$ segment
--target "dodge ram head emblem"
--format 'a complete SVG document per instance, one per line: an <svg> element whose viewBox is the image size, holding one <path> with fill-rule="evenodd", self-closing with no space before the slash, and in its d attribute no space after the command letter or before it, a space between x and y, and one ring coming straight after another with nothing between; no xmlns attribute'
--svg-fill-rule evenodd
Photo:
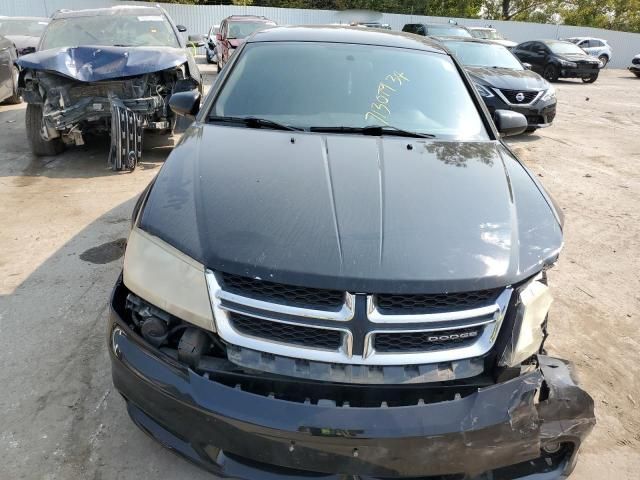
<svg viewBox="0 0 640 480"><path fill-rule="evenodd" d="M522 92L518 92L515 97L518 102L522 102L523 101L525 97L523 93Z"/></svg>

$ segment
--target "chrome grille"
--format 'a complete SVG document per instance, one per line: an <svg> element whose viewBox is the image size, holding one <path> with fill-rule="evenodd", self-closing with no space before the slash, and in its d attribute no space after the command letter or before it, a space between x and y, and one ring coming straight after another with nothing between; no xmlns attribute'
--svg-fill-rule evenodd
<svg viewBox="0 0 640 480"><path fill-rule="evenodd" d="M378 294L375 296L379 310L384 313L425 313L476 308L495 301L503 289L491 289L478 291L453 293L411 295L387 294Z"/></svg>
<svg viewBox="0 0 640 480"><path fill-rule="evenodd" d="M481 357L489 351L494 344L511 296L512 288L447 295L370 295L339 292L342 302L328 310L323 302L313 301L305 306L301 302L309 294L304 289L276 284L278 295L268 302L259 280L249 282L252 288L239 289L239 285L246 286L247 282L231 284L227 275L207 271L206 275L217 331L220 337L229 345L282 357L331 364L374 366L401 366L443 363ZM319 292L333 292L330 290L313 291L309 298L317 299ZM283 294L285 292L294 292L293 298Z"/></svg>
<svg viewBox="0 0 640 480"><path fill-rule="evenodd" d="M269 321L258 318L240 314L232 313L230 317L233 328L245 334L263 339L269 341L280 342L312 348L317 348L331 350L335 350L339 349L342 343L342 336L340 332L335 330L329 330L288 323Z"/></svg>
<svg viewBox="0 0 640 480"><path fill-rule="evenodd" d="M538 99L544 92L543 90L518 90L502 89L494 88L494 90L502 100L508 104L515 105L529 105L537 101ZM521 93L522 100L518 99Z"/></svg>
<svg viewBox="0 0 640 480"><path fill-rule="evenodd" d="M242 295L267 301L305 307L309 307L333 309L339 309L345 300L345 296L344 292L333 290L318 289L293 286L270 282L236 275L226 274L221 274L225 290Z"/></svg>

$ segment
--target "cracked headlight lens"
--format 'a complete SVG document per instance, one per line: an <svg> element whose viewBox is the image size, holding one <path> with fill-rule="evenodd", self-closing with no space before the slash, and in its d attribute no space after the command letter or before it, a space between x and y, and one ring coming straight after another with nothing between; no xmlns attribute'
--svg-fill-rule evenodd
<svg viewBox="0 0 640 480"><path fill-rule="evenodd" d="M543 283L543 276L541 272L520 291L518 301L516 305L517 311L512 334L511 343L505 350L499 364L503 366L515 367L537 353L544 339L544 323L553 300L548 286Z"/></svg>
<svg viewBox="0 0 640 480"><path fill-rule="evenodd" d="M216 331L204 271L204 266L158 238L134 226L129 237L125 253L123 272L123 282L130 291L156 307L194 325L210 331Z"/></svg>

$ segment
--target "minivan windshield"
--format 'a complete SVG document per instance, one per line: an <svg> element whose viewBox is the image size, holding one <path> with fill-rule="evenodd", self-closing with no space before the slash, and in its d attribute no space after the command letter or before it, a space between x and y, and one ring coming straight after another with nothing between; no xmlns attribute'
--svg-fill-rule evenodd
<svg viewBox="0 0 640 480"><path fill-rule="evenodd" d="M36 19L22 19L2 18L0 21L0 35L7 36L16 35L20 35L37 37L41 36L49 21Z"/></svg>
<svg viewBox="0 0 640 480"><path fill-rule="evenodd" d="M550 48L553 53L562 55L565 54L580 54L584 55L586 53L582 49L573 43L560 41L556 41L554 42L547 42L547 46Z"/></svg>
<svg viewBox="0 0 640 480"><path fill-rule="evenodd" d="M314 130L345 127L345 130L378 126L400 129L445 138L485 140L488 136L480 115L451 57L442 54L388 47L372 47L367 45L312 42L265 42L247 44L234 65L208 114L209 118L234 117L251 117L264 119L291 127Z"/></svg>
<svg viewBox="0 0 640 480"><path fill-rule="evenodd" d="M501 68L516 70L524 70L520 62L502 45L483 43L456 41L448 41L444 42L447 47L458 59L463 65L473 67L478 66L482 67Z"/></svg>
<svg viewBox="0 0 640 480"><path fill-rule="evenodd" d="M179 47L178 39L167 19L162 14L152 15L102 15L61 18L51 21L45 33L39 50L64 47L71 47L85 45L114 46L148 46Z"/></svg>

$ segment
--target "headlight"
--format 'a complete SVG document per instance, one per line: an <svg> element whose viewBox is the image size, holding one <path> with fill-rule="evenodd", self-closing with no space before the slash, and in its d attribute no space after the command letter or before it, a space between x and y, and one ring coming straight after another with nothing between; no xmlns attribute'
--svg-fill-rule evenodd
<svg viewBox="0 0 640 480"><path fill-rule="evenodd" d="M520 292L517 304L517 308L511 344L507 346L500 361L500 365L514 367L538 352L544 338L543 326L553 299L550 293L548 286L542 283L542 272L527 284Z"/></svg>
<svg viewBox="0 0 640 480"><path fill-rule="evenodd" d="M550 88L546 90L546 91L542 98L543 101L548 101L552 99L556 98L556 92L553 86L550 86Z"/></svg>
<svg viewBox="0 0 640 480"><path fill-rule="evenodd" d="M560 64L565 67L576 68L577 66L578 65L574 62L572 62L564 60L560 60Z"/></svg>
<svg viewBox="0 0 640 480"><path fill-rule="evenodd" d="M128 241L124 261L123 280L126 287L135 294L155 306L189 323L210 331L216 331L203 266L165 242L136 227L132 229Z"/></svg>
<svg viewBox="0 0 640 480"><path fill-rule="evenodd" d="M494 96L492 92L486 87L477 83L473 82L476 89L481 96L485 98L490 98Z"/></svg>

